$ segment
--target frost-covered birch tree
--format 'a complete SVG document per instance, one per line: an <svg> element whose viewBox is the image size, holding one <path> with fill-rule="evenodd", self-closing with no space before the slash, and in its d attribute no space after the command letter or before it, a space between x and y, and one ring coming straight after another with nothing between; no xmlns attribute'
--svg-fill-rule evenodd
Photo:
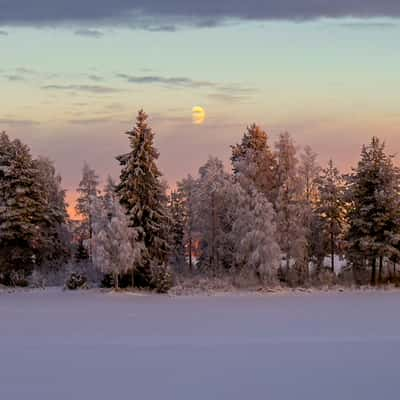
<svg viewBox="0 0 400 400"><path fill-rule="evenodd" d="M284 133L279 136L276 146L277 167L276 169L277 195L275 205L277 220L278 241L286 260L284 269L287 279L298 281L304 281L307 273L306 240L306 230L304 226L304 210L302 202L302 182L298 174L298 166L297 151L292 138L288 133ZM293 265L294 268L293 273L289 274Z"/></svg>
<svg viewBox="0 0 400 400"><path fill-rule="evenodd" d="M236 191L238 201L234 210L233 215L232 237L234 242L234 257L235 263L239 270L248 274L256 275L262 283L271 283L275 281L280 263L280 249L276 239L275 213L271 204L266 197L255 189L252 192L244 191L240 186Z"/></svg>
<svg viewBox="0 0 400 400"><path fill-rule="evenodd" d="M183 212L184 236L183 238L184 242L185 254L188 261L189 271L192 272L193 270L193 254L196 237L195 212L195 197L197 181L189 174L188 176L177 183L177 190L179 195L182 200Z"/></svg>
<svg viewBox="0 0 400 400"><path fill-rule="evenodd" d="M125 274L129 272L133 275L135 268L139 264L142 250L142 244L137 241L138 235L135 229L131 228L126 214L113 191L113 183L109 178L106 188L105 195L101 198L97 198L92 204L93 226L92 248L93 250L93 264L104 273L109 273L113 275L115 288L119 288L119 278L121 274Z"/></svg>
<svg viewBox="0 0 400 400"><path fill-rule="evenodd" d="M77 189L78 195L75 208L76 213L80 216L79 231L78 236L82 244L87 245L88 254L90 260L92 255L91 247L91 242L93 230L93 214L92 216L93 205L99 195L99 179L95 171L85 162L83 167L81 180Z"/></svg>
<svg viewBox="0 0 400 400"><path fill-rule="evenodd" d="M219 274L232 265L232 248L228 234L231 230L232 226L232 220L229 213L230 208L229 203L230 199L228 195L232 183L229 175L224 170L222 161L214 157L210 157L206 163L199 170L199 176L196 187L195 194L195 222L199 232L200 238L200 253L199 264L202 269L212 274Z"/></svg>

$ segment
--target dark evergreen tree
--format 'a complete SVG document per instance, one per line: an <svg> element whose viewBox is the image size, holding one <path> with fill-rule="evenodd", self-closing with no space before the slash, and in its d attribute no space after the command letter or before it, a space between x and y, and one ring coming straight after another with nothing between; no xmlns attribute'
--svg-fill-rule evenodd
<svg viewBox="0 0 400 400"><path fill-rule="evenodd" d="M342 176L334 165L331 159L328 164L327 168L323 169L321 174L317 182L318 190L318 199L316 205L315 214L318 221L318 231L316 232L322 244L322 254L325 256L329 254L331 271L334 272L335 268L335 254L342 253L343 234L345 226L345 214L346 208L344 196L345 188L345 182Z"/></svg>
<svg viewBox="0 0 400 400"><path fill-rule="evenodd" d="M61 186L61 176L57 174L53 163L48 159L40 156L35 162L38 170L39 184L41 187L42 195L45 201L47 210L47 217L45 221L45 226L42 227L42 231L48 241L49 245L46 251L42 254L51 265L62 263L66 261L70 254L70 243L71 237L68 227L68 220L67 205L65 199L66 192Z"/></svg>
<svg viewBox="0 0 400 400"><path fill-rule="evenodd" d="M122 168L120 176L120 181L116 189L121 204L125 209L130 221L130 226L136 230L138 234L137 241L143 244L141 265L137 265L136 272L139 276L136 282L141 281L143 285L156 287L159 281L164 279L163 276L168 274L167 262L170 249L168 238L168 227L170 220L167 209L165 189L161 179L161 173L157 166L156 161L159 155L154 146L154 134L147 122L147 114L141 109L137 116L135 128L127 132L131 149L129 153L116 157Z"/></svg>
<svg viewBox="0 0 400 400"><path fill-rule="evenodd" d="M376 281L377 262L379 262L379 269L381 273L384 259L398 255L400 210L399 193L399 171L393 164L393 157L386 154L384 150L385 146L377 137L373 137L370 144L362 147L361 158L357 167L349 177L349 185L347 196L349 203L348 218L349 228L346 236L347 242L347 258L352 263L356 277L359 270L371 269L370 283L375 286Z"/></svg>
<svg viewBox="0 0 400 400"><path fill-rule="evenodd" d="M87 250L85 246L84 245L82 240L79 240L76 250L75 255L75 261L78 263L86 262L89 258L89 255Z"/></svg>
<svg viewBox="0 0 400 400"><path fill-rule="evenodd" d="M186 263L185 260L185 241L184 243L185 235L185 206L183 197L181 193L173 190L169 197L169 201L168 206L171 219L170 229L171 255L171 260L173 264L178 270L182 271L184 268Z"/></svg>
<svg viewBox="0 0 400 400"><path fill-rule="evenodd" d="M0 136L0 272L4 273L14 269L23 272L30 272L35 265L43 261L43 250L48 248L49 243L43 228L50 225L46 195L42 191L38 169L36 164L32 158L28 147L17 140L10 140L4 131Z"/></svg>

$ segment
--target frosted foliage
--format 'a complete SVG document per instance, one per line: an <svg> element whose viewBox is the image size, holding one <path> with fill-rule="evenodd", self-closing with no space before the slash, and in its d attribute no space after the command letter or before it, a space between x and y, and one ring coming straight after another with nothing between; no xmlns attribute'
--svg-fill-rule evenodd
<svg viewBox="0 0 400 400"><path fill-rule="evenodd" d="M275 278L280 259L280 250L275 238L276 230L274 219L274 212L271 204L266 200L265 196L254 190L251 194L238 189L238 194L239 200L237 205L235 219L232 232L233 236L236 240L235 247L235 260L238 266L258 275L262 281L271 281Z"/></svg>
<svg viewBox="0 0 400 400"><path fill-rule="evenodd" d="M231 263L231 254L228 235L231 229L231 221L229 217L229 198L228 194L231 186L230 176L224 171L222 161L214 157L210 157L206 164L199 169L200 176L197 182L194 196L195 212L195 224L200 233L200 259L202 266L214 272L221 271L223 267Z"/></svg>
<svg viewBox="0 0 400 400"><path fill-rule="evenodd" d="M135 229L129 227L129 221L121 205L116 201L113 202L111 207L105 207L103 201L97 200L93 211L94 216L92 246L93 256L93 264L103 272L117 274L124 273L134 268L140 257L141 251L141 247L136 241L137 237L137 233Z"/></svg>
<svg viewBox="0 0 400 400"><path fill-rule="evenodd" d="M298 174L298 160L296 156L296 148L292 139L288 133L280 134L279 140L276 145L277 155L277 174L278 188L277 199L275 205L277 216L278 238L282 251L286 257L286 269L290 269L291 259L299 265L305 262L306 246L306 230L304 226L304 212L302 182Z"/></svg>

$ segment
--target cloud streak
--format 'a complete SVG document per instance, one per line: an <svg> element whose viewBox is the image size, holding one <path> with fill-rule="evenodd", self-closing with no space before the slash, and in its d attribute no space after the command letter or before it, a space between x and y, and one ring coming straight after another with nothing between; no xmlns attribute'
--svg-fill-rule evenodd
<svg viewBox="0 0 400 400"><path fill-rule="evenodd" d="M104 33L100 31L96 30L88 29L80 29L75 31L75 35L81 36L85 37L98 39L104 36Z"/></svg>
<svg viewBox="0 0 400 400"><path fill-rule="evenodd" d="M375 21L377 22L369 21L362 21L358 22L349 22L341 23L340 26L345 28L357 30L369 30L373 29L375 30L390 29L399 27L399 24L397 24L393 22L381 22Z"/></svg>
<svg viewBox="0 0 400 400"><path fill-rule="evenodd" d="M42 89L47 90L73 91L87 92L92 93L104 94L111 93L117 93L123 91L120 89L106 86L92 85L78 85L73 84L69 85L48 85L42 86Z"/></svg>
<svg viewBox="0 0 400 400"><path fill-rule="evenodd" d="M0 126L4 125L7 126L26 126L39 125L39 122L31 120L18 119L8 118L0 118Z"/></svg>
<svg viewBox="0 0 400 400"><path fill-rule="evenodd" d="M204 0L200 2L195 0L121 0L68 0L36 0L33 8L31 0L1 0L0 25L8 25L53 26L60 23L86 22L96 24L111 25L116 23L134 27L140 27L144 29L158 26L173 30L176 23L181 23L189 19L191 25L210 27L215 26L225 19L229 18L247 20L304 20L322 18L354 17L359 18L390 17L400 17L400 2L396 0L337 0L333 1L319 0L247 0L246 2L234 0Z"/></svg>
<svg viewBox="0 0 400 400"><path fill-rule="evenodd" d="M6 75L6 79L8 79L10 81L15 82L19 81L23 81L26 79L21 75L14 74L10 75Z"/></svg>
<svg viewBox="0 0 400 400"><path fill-rule="evenodd" d="M1 30L0 31L0 36L8 36L8 32Z"/></svg>
<svg viewBox="0 0 400 400"><path fill-rule="evenodd" d="M255 93L257 91L252 88L244 87L234 84L220 84L210 81L196 80L186 77L165 77L157 75L134 76L122 73L119 73L115 76L131 84L146 85L160 85L169 88L175 88L210 89L216 92L209 96L215 100L229 102L238 102L246 99Z"/></svg>
<svg viewBox="0 0 400 400"><path fill-rule="evenodd" d="M138 84L159 84L172 87L194 87L198 88L203 87L214 87L217 85L215 83L208 81L200 81L194 80L190 78L184 77L164 77L155 75L139 76L135 76L122 73L119 73L115 76L122 79L129 83Z"/></svg>
<svg viewBox="0 0 400 400"><path fill-rule="evenodd" d="M69 120L68 123L75 125L87 125L96 124L107 123L112 121L112 118L110 117L102 117L100 118L86 118Z"/></svg>

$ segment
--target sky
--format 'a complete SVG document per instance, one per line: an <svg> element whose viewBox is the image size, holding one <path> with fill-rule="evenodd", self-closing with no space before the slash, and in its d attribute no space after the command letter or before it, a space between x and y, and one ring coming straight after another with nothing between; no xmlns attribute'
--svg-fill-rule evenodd
<svg viewBox="0 0 400 400"><path fill-rule="evenodd" d="M374 134L385 140L391 153L400 152L400 76L400 2L393 0L246 0L195 1L191 0L35 0L0 0L0 129L30 145L34 155L45 155L55 161L72 206L84 161L88 162L103 180L110 174L117 178L119 169L115 156L128 151L128 142L124 133L132 127L137 112L141 107L147 112L156 135L156 145L160 153L159 165L170 184L190 173L194 174L211 154L228 162L231 145L239 141L247 125L255 122L268 132L273 143L281 131L290 131L299 147L309 144L319 155L322 164L332 157L343 170L357 162L361 146ZM207 117L202 125L192 125L191 111L193 106L203 106Z"/></svg>

